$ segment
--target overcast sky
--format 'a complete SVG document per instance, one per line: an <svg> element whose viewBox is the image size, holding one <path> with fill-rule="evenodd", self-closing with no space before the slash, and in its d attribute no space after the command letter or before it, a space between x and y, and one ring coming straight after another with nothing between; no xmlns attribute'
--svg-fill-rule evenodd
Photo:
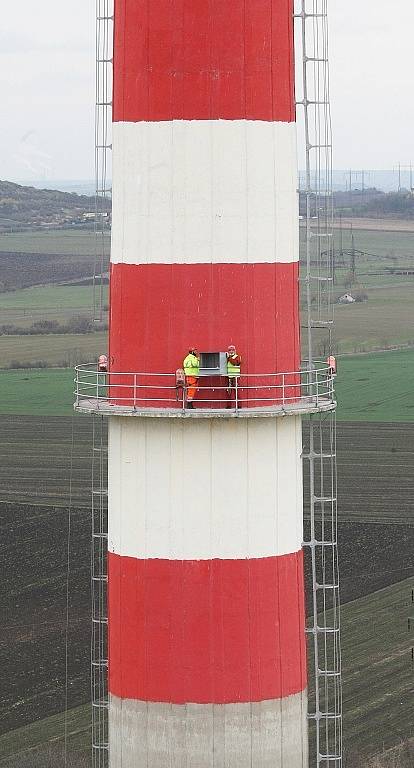
<svg viewBox="0 0 414 768"><path fill-rule="evenodd" d="M94 0L15 0L2 6L2 28L0 32L0 86L2 107L0 125L0 178L18 181L72 179L91 179L93 175L94 107ZM400 160L403 164L414 160L412 141L414 119L412 33L414 22L414 0L328 0L330 11L330 41L331 93L334 135L334 168L375 169L392 168Z"/></svg>

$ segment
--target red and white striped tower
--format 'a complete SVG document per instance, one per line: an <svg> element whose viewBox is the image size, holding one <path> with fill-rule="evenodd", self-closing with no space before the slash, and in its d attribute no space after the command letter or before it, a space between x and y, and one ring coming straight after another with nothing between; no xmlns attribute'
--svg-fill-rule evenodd
<svg viewBox="0 0 414 768"><path fill-rule="evenodd" d="M111 416L109 432L109 719L111 768L166 768L303 768L307 765L306 668L303 590L301 416L251 418L203 417L196 409L187 413L166 409L159 418ZM258 374L299 371L297 160L294 99L293 0L115 0L113 171L113 212L110 338L111 372L172 373L193 345L205 350L225 350L232 342L242 354L244 373Z"/></svg>

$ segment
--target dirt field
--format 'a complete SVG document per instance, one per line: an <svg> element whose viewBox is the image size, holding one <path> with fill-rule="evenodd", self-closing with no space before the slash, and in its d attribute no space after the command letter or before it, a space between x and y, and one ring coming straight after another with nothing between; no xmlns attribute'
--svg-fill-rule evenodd
<svg viewBox="0 0 414 768"><path fill-rule="evenodd" d="M65 693L66 582L68 511L63 507L41 507L2 504L0 510L2 581L0 604L2 627L0 638L0 664L2 671L0 715L0 731L4 733L14 728L64 709ZM88 512L73 509L71 516L70 581L69 653L70 699L73 706L89 698L89 596L90 524Z"/></svg>
<svg viewBox="0 0 414 768"><path fill-rule="evenodd" d="M0 501L37 504L67 506L71 500L75 507L85 507L90 506L92 437L93 422L92 418L73 415L73 417L29 417L0 416ZM73 463L72 484L70 480L70 473L71 462ZM72 455L72 428L74 449Z"/></svg>
<svg viewBox="0 0 414 768"><path fill-rule="evenodd" d="M341 521L358 521L398 523L410 523L412 519L412 500L414 496L414 430L412 424L374 423L339 423L338 430L339 512ZM72 433L72 417L18 416L1 415L0 423L0 501L58 505L67 505L69 498L70 460ZM88 506L90 502L90 465L93 418L85 416L73 416L74 441L72 499L75 506Z"/></svg>
<svg viewBox="0 0 414 768"><path fill-rule="evenodd" d="M0 638L0 666L8 672L3 677L0 695L0 733L9 734L4 740L0 737L0 758L16 749L21 743L11 732L14 728L63 711L65 695L66 573L68 510L63 507L50 507L0 503L1 556L3 565L0 609L2 617L2 632ZM393 589L371 595L343 607L344 690L347 736L351 743L369 754L384 743L390 746L409 733L411 725L411 666L406 621L409 609L411 584L409 580ZM365 594L382 583L393 583L405 567L405 576L414 574L412 559L414 532L412 527L375 524L342 523L339 527L342 591L344 601ZM75 707L89 699L89 642L90 634L89 581L90 524L88 511L73 509L71 517L69 606L69 707ZM62 718L55 718L47 726L48 737L62 735ZM400 711L396 703L402 700L404 704L404 720L399 719ZM84 726L86 731L88 712L84 709Z"/></svg>
<svg viewBox="0 0 414 768"><path fill-rule="evenodd" d="M0 420L1 443L0 464L0 527L3 570L0 609L3 620L0 644L0 665L8 671L0 695L0 730L5 733L14 727L62 710L64 673L67 506L69 502L72 425L74 429L72 500L73 505L71 546L70 703L75 706L88 699L89 639L89 596L90 522L89 518L91 437L92 419L87 417L59 418L2 416ZM339 427L340 511L339 531L342 593L345 602L414 574L412 555L414 544L414 529L411 524L413 488L412 473L403 467L411 467L414 444L411 425L345 425Z"/></svg>
<svg viewBox="0 0 414 768"><path fill-rule="evenodd" d="M348 218L342 217L342 227L352 227L357 230L388 232L407 232L414 233L414 221L410 220L388 219L362 218L352 217ZM340 228L340 222L337 217L334 221L334 228Z"/></svg>
<svg viewBox="0 0 414 768"><path fill-rule="evenodd" d="M25 253L5 252L0 250L0 292L23 288L34 285L46 284L92 276L94 272L95 258L93 254L89 255L81 255L76 250L73 254L45 253Z"/></svg>

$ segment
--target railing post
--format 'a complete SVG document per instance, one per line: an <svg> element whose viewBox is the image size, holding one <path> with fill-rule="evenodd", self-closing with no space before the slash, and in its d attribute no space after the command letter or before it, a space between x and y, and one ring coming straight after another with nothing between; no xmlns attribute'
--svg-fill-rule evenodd
<svg viewBox="0 0 414 768"><path fill-rule="evenodd" d="M137 384L136 377L136 373L134 373L133 392L133 405L134 411L136 408L136 392Z"/></svg>
<svg viewBox="0 0 414 768"><path fill-rule="evenodd" d="M319 403L319 379L318 372L316 372L315 382L316 384L316 404L318 407Z"/></svg>
<svg viewBox="0 0 414 768"><path fill-rule="evenodd" d="M238 378L236 375L235 380L235 410L237 414L238 412Z"/></svg>
<svg viewBox="0 0 414 768"><path fill-rule="evenodd" d="M186 383L185 379L183 384L182 391L182 407L183 411L185 411L186 395Z"/></svg>
<svg viewBox="0 0 414 768"><path fill-rule="evenodd" d="M285 403L285 375L286 374L282 373L282 404L284 407Z"/></svg>
<svg viewBox="0 0 414 768"><path fill-rule="evenodd" d="M76 406L79 406L79 372L75 367L76 379L75 377L76 391Z"/></svg>
<svg viewBox="0 0 414 768"><path fill-rule="evenodd" d="M99 371L96 371L96 398L98 402L98 406L99 404Z"/></svg>

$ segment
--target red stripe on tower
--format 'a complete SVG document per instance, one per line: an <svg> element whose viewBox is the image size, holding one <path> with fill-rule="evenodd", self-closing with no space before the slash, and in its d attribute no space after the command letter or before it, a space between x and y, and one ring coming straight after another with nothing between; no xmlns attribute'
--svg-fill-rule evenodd
<svg viewBox="0 0 414 768"><path fill-rule="evenodd" d="M153 768L171 764L196 768L305 768L307 761L306 698L306 664L303 596L301 418L198 418L197 408L181 419L177 410L164 410L163 418L111 417L109 433L109 614L110 768L131 768L141 762ZM300 363L298 288L298 225L292 0L115 0L113 171L113 216L111 270L110 351L112 372L174 373L193 344L203 351L223 351L233 342L243 357L243 373L255 375L298 371Z"/></svg>
<svg viewBox="0 0 414 768"><path fill-rule="evenodd" d="M252 373L269 373L298 370L300 357L298 317L298 262L287 264L173 264L112 265L111 282L111 355L115 369L120 371L171 372L176 370L193 339L201 350L226 349L230 341L236 341L243 355L244 369ZM189 290L194 294L195 300L189 302Z"/></svg>
<svg viewBox="0 0 414 768"><path fill-rule="evenodd" d="M114 66L114 121L142 121L239 119L288 122L294 121L293 0L155 0L116 0Z"/></svg>
<svg viewBox="0 0 414 768"><path fill-rule="evenodd" d="M188 561L140 559L109 554L111 647L120 649L111 656L110 691L120 698L179 704L190 702L220 704L281 699L301 692L306 685L306 665L303 618L302 552L273 558Z"/></svg>

